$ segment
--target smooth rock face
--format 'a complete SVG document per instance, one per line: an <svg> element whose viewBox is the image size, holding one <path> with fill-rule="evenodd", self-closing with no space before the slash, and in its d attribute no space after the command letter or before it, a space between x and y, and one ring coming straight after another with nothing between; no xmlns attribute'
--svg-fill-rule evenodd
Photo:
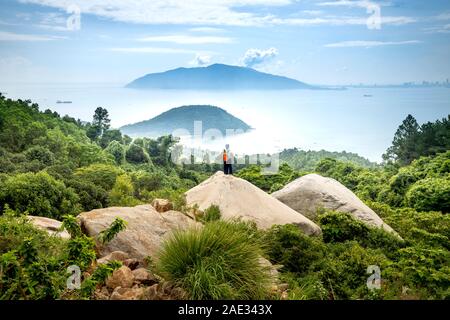
<svg viewBox="0 0 450 320"><path fill-rule="evenodd" d="M156 211L160 212L160 213L168 211L173 209L173 205L172 204L169 200L163 199L155 199L152 201L152 205L156 210Z"/></svg>
<svg viewBox="0 0 450 320"><path fill-rule="evenodd" d="M351 191L334 179L323 177L317 174L309 174L295 180L287 185L282 189L272 194L272 196L284 203L296 211L312 219L316 218L318 209L322 208L349 213L354 217L371 226L381 227L388 231L394 231L391 227L383 222L383 220L371 209L366 205Z"/></svg>
<svg viewBox="0 0 450 320"><path fill-rule="evenodd" d="M188 206L198 205L200 210L204 210L213 205L219 206L223 218L227 219L240 217L244 220L254 221L259 228L266 229L274 225L295 224L308 235L321 233L319 226L301 214L292 209L257 187L245 180L230 175L226 175L222 172L218 172L197 186L186 192L186 200Z"/></svg>
<svg viewBox="0 0 450 320"><path fill-rule="evenodd" d="M102 231L108 228L115 218L119 217L127 221L127 225L126 229L118 234L112 241L105 245L97 244L100 255L104 256L114 251L122 251L127 253L130 258L135 258L141 260L148 256L154 257L160 248L163 240L174 230L179 228L184 229L193 226L201 225L182 213L174 211L168 211L163 214L159 213L150 205L142 205L134 207L113 207L93 210L89 212L82 213L77 217L81 224L82 230L89 236L95 237Z"/></svg>
<svg viewBox="0 0 450 320"><path fill-rule="evenodd" d="M71 237L69 233L65 230L61 231L60 230L62 223L62 222L52 219L44 217L32 216L27 216L31 223L36 227L43 230L48 232L51 235L56 235L62 238L66 239L70 239Z"/></svg>

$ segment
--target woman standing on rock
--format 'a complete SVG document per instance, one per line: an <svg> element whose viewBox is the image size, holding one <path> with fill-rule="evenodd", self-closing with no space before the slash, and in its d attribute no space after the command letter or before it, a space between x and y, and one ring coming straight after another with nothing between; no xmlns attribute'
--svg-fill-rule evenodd
<svg viewBox="0 0 450 320"><path fill-rule="evenodd" d="M225 148L223 151L223 168L224 174L228 174L228 170L227 157L227 152Z"/></svg>

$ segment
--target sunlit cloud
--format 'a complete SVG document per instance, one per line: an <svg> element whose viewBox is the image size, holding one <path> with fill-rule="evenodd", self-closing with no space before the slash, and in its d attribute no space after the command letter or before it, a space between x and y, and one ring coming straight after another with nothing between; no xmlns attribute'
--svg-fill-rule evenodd
<svg viewBox="0 0 450 320"><path fill-rule="evenodd" d="M243 58L241 59L244 66L249 67L253 67L257 65L260 65L269 61L276 57L278 55L278 51L277 49L272 47L266 50L254 49L248 49L245 54Z"/></svg>
<svg viewBox="0 0 450 320"><path fill-rule="evenodd" d="M191 61L190 62L189 64L195 66L205 66L210 64L211 62L211 56L206 54L196 54L195 58Z"/></svg>

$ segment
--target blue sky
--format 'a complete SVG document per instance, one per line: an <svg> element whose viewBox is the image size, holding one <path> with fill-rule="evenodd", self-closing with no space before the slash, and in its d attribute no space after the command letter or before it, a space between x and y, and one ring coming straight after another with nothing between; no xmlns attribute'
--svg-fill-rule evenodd
<svg viewBox="0 0 450 320"><path fill-rule="evenodd" d="M259 70L284 75L315 84L384 83L398 83L423 80L440 81L450 78L450 2L446 0L421 1L417 0L367 1L351 0L165 0L130 1L108 0L2 0L0 4L0 82L105 82L126 83L144 74L180 67L204 66L213 63L222 63L249 66Z"/></svg>

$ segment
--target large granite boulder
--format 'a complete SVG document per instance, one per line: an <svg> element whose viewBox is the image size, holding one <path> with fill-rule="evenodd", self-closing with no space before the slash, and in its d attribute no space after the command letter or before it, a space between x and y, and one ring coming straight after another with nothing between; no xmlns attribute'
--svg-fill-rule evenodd
<svg viewBox="0 0 450 320"><path fill-rule="evenodd" d="M388 231L393 231L391 227L385 223L375 212L366 205L351 191L343 185L334 179L323 177L317 174L309 174L295 180L287 185L282 189L272 194L272 196L287 205L291 208L311 219L316 219L318 208L323 208L348 213L357 219L371 226L381 227Z"/></svg>
<svg viewBox="0 0 450 320"><path fill-rule="evenodd" d="M168 211L163 213L159 213L150 205L142 205L134 207L113 207L93 210L89 212L82 213L77 217L81 225L83 232L89 236L96 238L99 233L109 227L117 216L128 222L125 230L119 233L112 241L105 245L98 244L99 252L102 257L107 255L115 251L122 251L128 254L130 258L135 258L141 260L148 256L155 257L164 239L175 229L184 229L191 226L195 226L200 224L182 213L175 211Z"/></svg>
<svg viewBox="0 0 450 320"><path fill-rule="evenodd" d="M44 217L34 216L27 216L27 217L32 224L37 228L45 231L49 234L51 235L55 235L64 239L70 239L71 237L69 233L65 230L61 230L62 222L52 219Z"/></svg>
<svg viewBox="0 0 450 320"><path fill-rule="evenodd" d="M216 205L220 208L221 214L223 219L239 218L246 220L254 221L259 228L266 229L274 225L295 224L308 235L319 234L321 233L320 227L310 220L252 184L245 180L230 175L226 175L222 172L218 172L197 186L186 192L186 201L189 206L197 205L200 210L204 210L212 205Z"/></svg>

